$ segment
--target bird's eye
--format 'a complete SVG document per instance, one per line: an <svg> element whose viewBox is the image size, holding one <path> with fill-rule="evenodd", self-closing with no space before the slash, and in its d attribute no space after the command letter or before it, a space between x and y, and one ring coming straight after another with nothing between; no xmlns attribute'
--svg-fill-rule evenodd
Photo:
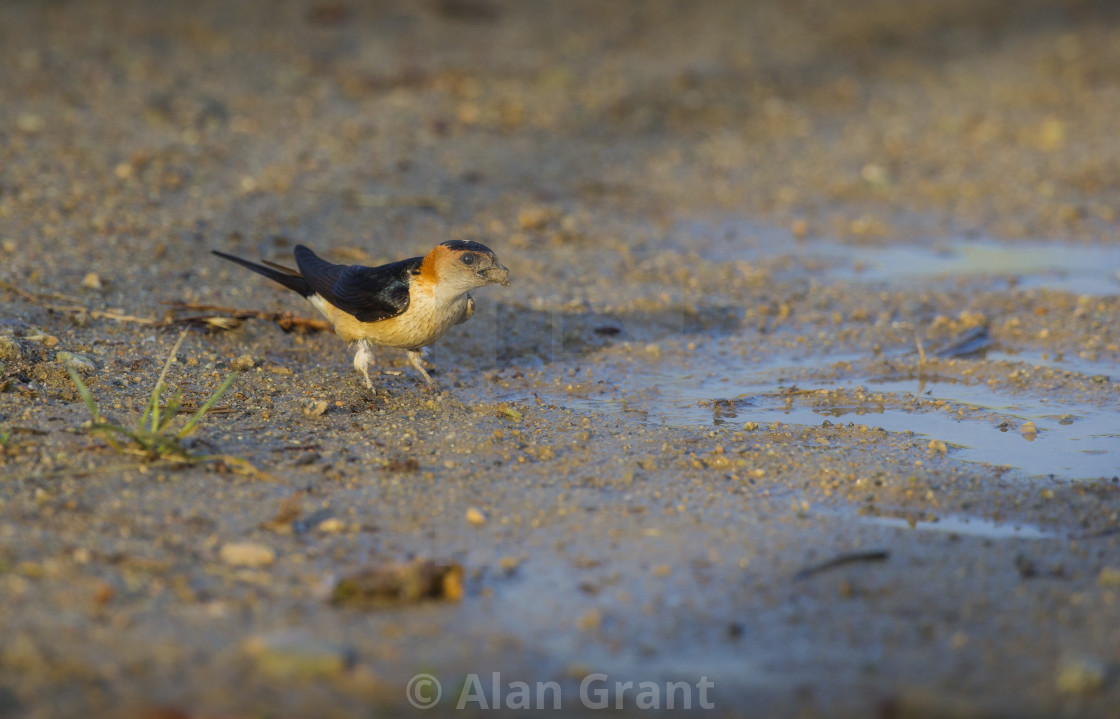
<svg viewBox="0 0 1120 719"><path fill-rule="evenodd" d="M477 256L472 253L468 252L461 255L461 262L464 264L469 266L474 264L477 260Z"/></svg>

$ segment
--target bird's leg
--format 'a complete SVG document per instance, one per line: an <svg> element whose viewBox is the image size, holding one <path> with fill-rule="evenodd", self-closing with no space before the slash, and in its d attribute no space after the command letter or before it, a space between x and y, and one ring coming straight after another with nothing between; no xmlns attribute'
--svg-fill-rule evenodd
<svg viewBox="0 0 1120 719"><path fill-rule="evenodd" d="M368 370L368 365L373 361L373 355L368 342L360 339L357 343L357 351L354 358L354 367L362 373L367 389L373 390L373 385Z"/></svg>
<svg viewBox="0 0 1120 719"><path fill-rule="evenodd" d="M431 385L432 381L431 377L422 365L423 351L421 348L416 350L407 350L408 358L410 365L418 371L424 378L427 384Z"/></svg>

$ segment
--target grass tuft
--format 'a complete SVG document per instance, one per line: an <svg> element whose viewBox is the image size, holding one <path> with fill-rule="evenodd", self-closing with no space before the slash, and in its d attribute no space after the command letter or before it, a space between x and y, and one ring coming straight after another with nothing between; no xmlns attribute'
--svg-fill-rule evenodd
<svg viewBox="0 0 1120 719"><path fill-rule="evenodd" d="M166 390L166 378L186 334L185 330L179 336L169 355L161 373L141 415L133 429L109 422L104 419L94 398L76 370L67 363L66 369L90 415L89 431L100 436L119 453L141 454L149 461L166 460L184 463L197 463L209 461L221 461L238 469L258 473L246 460L224 455L197 455L189 452L181 441L193 432L208 410L227 392L239 375L236 371L228 376L219 387L189 419L183 427L176 429L172 426L182 403L181 391L177 390L161 407L161 398Z"/></svg>

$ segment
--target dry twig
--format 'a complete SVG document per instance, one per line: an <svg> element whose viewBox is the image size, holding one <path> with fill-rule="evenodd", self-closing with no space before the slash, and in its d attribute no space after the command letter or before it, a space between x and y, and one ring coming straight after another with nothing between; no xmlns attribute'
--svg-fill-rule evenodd
<svg viewBox="0 0 1120 719"><path fill-rule="evenodd" d="M238 308L178 301L164 302L172 308L173 313L188 310L199 312L211 312L218 313L222 316L240 320L252 318L269 320L275 322L286 331L297 328L309 331L324 331L330 329L331 325L327 321L297 316L289 312L277 312ZM213 316L176 317L175 322L209 322Z"/></svg>
<svg viewBox="0 0 1120 719"><path fill-rule="evenodd" d="M820 573L839 567L856 563L886 561L890 555L889 551L883 550L871 550L873 551L859 552L839 555L821 563L800 570L793 577L794 581L799 581Z"/></svg>
<svg viewBox="0 0 1120 719"><path fill-rule="evenodd" d="M55 294L37 294L29 292L9 282L0 280L0 288L13 293L27 301L54 312L84 315L94 319L107 319L117 321L151 325L160 325L162 321L153 318L139 317L109 310L94 310L84 306L71 304L64 305L54 304L49 300L54 299L62 299L74 301L74 299Z"/></svg>
<svg viewBox="0 0 1120 719"><path fill-rule="evenodd" d="M113 310L97 310L78 304L55 304L52 300L62 300L73 303L76 299L54 293L38 294L30 292L8 281L0 280L0 289L12 292L24 300L54 312L73 314L94 319L106 319L114 321L154 326L169 326L189 324L200 324L227 330L234 329L242 319L264 319L274 322L286 332L296 329L312 332L329 330L332 326L324 320L303 317L287 312L265 311L179 301L163 302L172 308L161 318L141 317ZM184 311L215 313L211 314L181 316Z"/></svg>

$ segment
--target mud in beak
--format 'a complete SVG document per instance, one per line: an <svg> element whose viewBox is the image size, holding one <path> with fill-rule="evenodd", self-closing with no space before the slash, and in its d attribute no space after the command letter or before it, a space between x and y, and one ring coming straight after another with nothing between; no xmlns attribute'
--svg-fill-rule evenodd
<svg viewBox="0 0 1120 719"><path fill-rule="evenodd" d="M481 274L491 282L506 286L510 286L510 271L504 266L499 264L485 270Z"/></svg>

